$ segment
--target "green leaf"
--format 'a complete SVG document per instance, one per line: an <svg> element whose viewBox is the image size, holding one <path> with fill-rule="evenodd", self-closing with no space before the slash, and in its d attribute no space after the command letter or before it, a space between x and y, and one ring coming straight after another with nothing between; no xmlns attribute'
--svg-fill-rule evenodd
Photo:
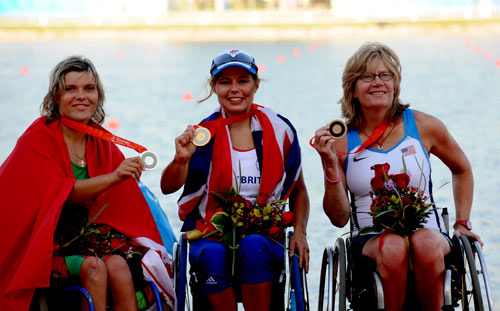
<svg viewBox="0 0 500 311"><path fill-rule="evenodd" d="M218 212L213 215L211 219L211 223L213 224L215 228L219 230L223 230L224 229L224 225L226 220L229 216L227 213L223 212Z"/></svg>
<svg viewBox="0 0 500 311"><path fill-rule="evenodd" d="M359 234L361 235L362 234L366 234L376 231L375 226L366 226L364 227L359 230Z"/></svg>

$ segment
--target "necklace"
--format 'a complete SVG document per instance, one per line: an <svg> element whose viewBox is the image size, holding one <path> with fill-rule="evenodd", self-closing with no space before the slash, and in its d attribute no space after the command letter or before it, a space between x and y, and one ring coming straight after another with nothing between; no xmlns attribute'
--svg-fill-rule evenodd
<svg viewBox="0 0 500 311"><path fill-rule="evenodd" d="M79 156L70 146L69 148L73 154L73 155L77 157L79 161L79 163L76 163L77 165L81 167L85 167L86 166L85 155L85 153L83 156Z"/></svg>
<svg viewBox="0 0 500 311"><path fill-rule="evenodd" d="M377 144L377 149L381 151L384 149L383 144L385 140L389 137L395 127L395 124L393 123L390 130L388 134L379 141L378 139L375 143ZM370 136L363 132L364 131L359 130L359 132L367 137L371 137Z"/></svg>

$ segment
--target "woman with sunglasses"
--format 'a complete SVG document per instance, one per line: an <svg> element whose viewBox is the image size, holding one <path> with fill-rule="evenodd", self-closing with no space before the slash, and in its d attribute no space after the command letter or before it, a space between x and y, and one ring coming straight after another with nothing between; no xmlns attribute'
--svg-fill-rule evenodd
<svg viewBox="0 0 500 311"><path fill-rule="evenodd" d="M372 200L370 193L372 188L373 166L388 163L391 168L383 174L398 174L406 171L410 177L409 186L419 187L432 203L429 155L434 154L449 168L452 174L456 213L455 234L468 236L480 240L479 236L471 232L470 219L473 193L473 178L471 166L465 154L440 120L430 115L411 109L399 99L401 75L401 66L397 55L388 47L379 43L366 43L347 61L342 78L344 94L340 101L343 115L348 121L348 134L337 141L330 134L326 126L316 130L314 145L321 158L325 176L324 210L334 226L344 227L351 217L354 231L352 247L354 260L366 256L374 260L376 268L382 279L385 295L385 310L402 310L405 299L407 275L410 259L413 265L417 291L423 306L423 310L440 310L443 305L444 258L451 250L451 242L443 225L443 219L434 206L423 228L419 229L410 236L410 249L402 236L387 231L382 234L360 234L358 230L373 225L372 218L369 214Z"/></svg>
<svg viewBox="0 0 500 311"><path fill-rule="evenodd" d="M176 152L175 157L162 173L161 188L164 194L172 193L185 186L179 201L179 214L184 223L182 231L188 231L195 228L203 232L210 224L211 217L218 207L212 193L228 191L233 186L247 200L261 205L273 200L289 200L290 209L295 213L294 233L290 241L290 252L298 252L300 265L308 269L309 251L306 240L306 230L309 208L309 201L301 170L300 148L295 130L288 120L267 108L254 104L254 96L259 87L258 69L252 56L240 50L226 50L213 59L211 68L210 93L203 101L216 94L220 107L200 124L209 124L210 138L205 146L195 146L196 127L190 126L175 140ZM277 272L272 268L282 266L284 259L283 246L262 235L252 234L242 239L237 252L240 267L241 297L245 310L269 310L272 280ZM214 310L236 310L236 300L232 286L230 249L217 241L205 238L191 243L189 259Z"/></svg>

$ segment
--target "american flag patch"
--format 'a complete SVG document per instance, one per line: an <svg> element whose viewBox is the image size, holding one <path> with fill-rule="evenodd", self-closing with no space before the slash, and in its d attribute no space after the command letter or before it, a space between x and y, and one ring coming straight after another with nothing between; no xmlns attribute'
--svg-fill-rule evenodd
<svg viewBox="0 0 500 311"><path fill-rule="evenodd" d="M405 157L416 153L416 151L414 145L412 145L407 147L406 147L402 149L401 150L403 156Z"/></svg>

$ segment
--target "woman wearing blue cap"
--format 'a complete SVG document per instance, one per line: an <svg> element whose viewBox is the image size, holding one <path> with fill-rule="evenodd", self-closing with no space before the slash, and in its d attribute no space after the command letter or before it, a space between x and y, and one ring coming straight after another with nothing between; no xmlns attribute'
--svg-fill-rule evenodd
<svg viewBox="0 0 500 311"><path fill-rule="evenodd" d="M240 50L228 50L219 54L213 59L211 68L210 93L202 102L216 93L220 106L200 124L208 129L201 138L197 133L198 126L190 126L175 140L176 150L175 157L162 173L161 188L164 194L174 193L184 185L183 192L178 202L180 219L184 222L182 231L186 232L195 229L206 237L206 233L213 230L212 216L221 209L213 193L227 193L230 188L238 189L238 194L253 205L265 206L271 202L289 199L290 209L295 214L294 233L290 241L290 251L298 253L300 265L308 269L309 251L306 239L306 229L309 210L309 200L302 174L300 148L296 131L287 119L269 109L253 103L254 96L259 87L258 69L252 56ZM284 263L284 251L282 246L266 234L249 234L241 240L236 251L240 277L242 300L245 310L270 310L272 280L281 269L275 270ZM213 310L236 310L236 300L232 285L231 266L232 250L215 239L204 238L191 242L189 259L208 298Z"/></svg>

